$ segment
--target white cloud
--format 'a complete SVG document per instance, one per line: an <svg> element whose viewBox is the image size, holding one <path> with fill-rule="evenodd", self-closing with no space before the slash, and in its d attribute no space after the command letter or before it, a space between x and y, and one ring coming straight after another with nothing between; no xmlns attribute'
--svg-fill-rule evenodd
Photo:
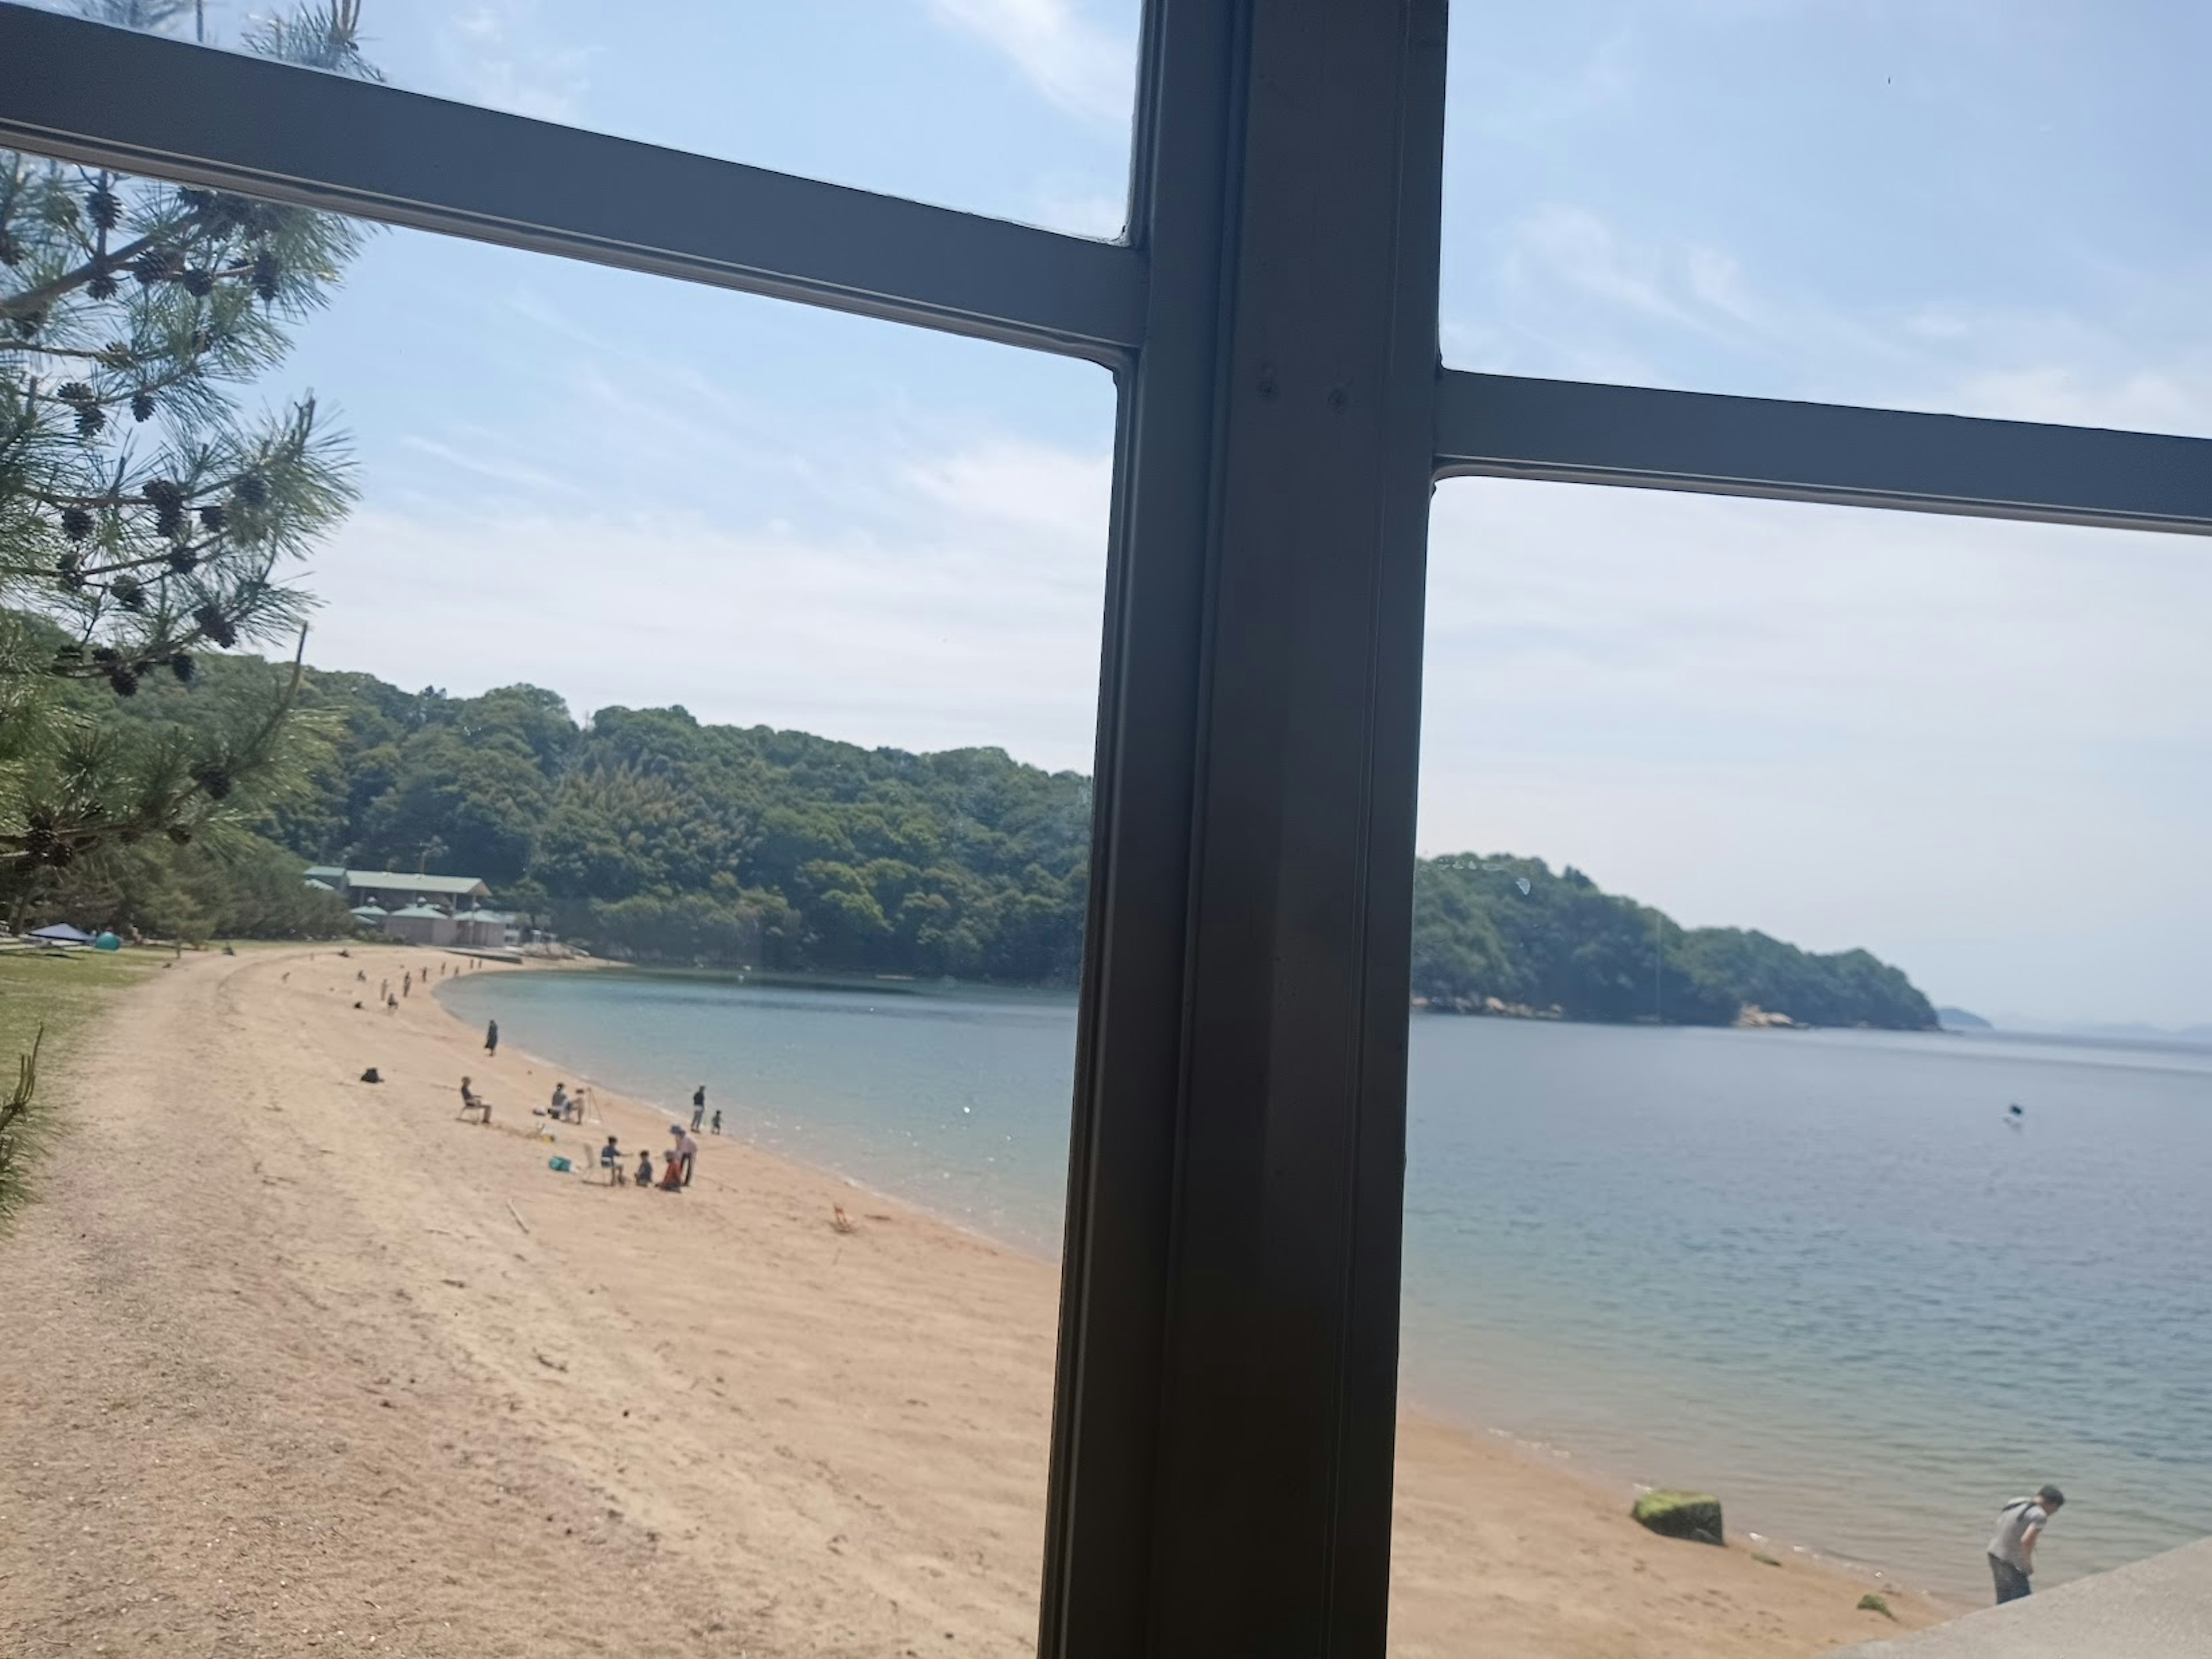
<svg viewBox="0 0 2212 1659"><path fill-rule="evenodd" d="M1616 490L1461 482L1439 493L1431 544L1420 842L1425 851L1515 849L1575 864L1692 922L1756 926L1817 949L1863 945L1893 958L1942 998L2062 1018L2149 1018L2176 1024L2212 1018L2212 892L2193 875L2212 823L2212 659L2200 646L2212 610L2212 570L2196 540Z"/></svg>
<svg viewBox="0 0 2212 1659"><path fill-rule="evenodd" d="M1117 239L1127 225L1128 204L1126 190L1118 191L1051 188L1041 191L1036 198L1035 222L1045 227L1103 240Z"/></svg>
<svg viewBox="0 0 2212 1659"><path fill-rule="evenodd" d="M1066 112L1100 125L1129 125L1133 114L1134 39L1105 28L1086 17L1073 0L927 0L930 15L942 25L969 35L1004 55L1040 94Z"/></svg>
<svg viewBox="0 0 2212 1659"><path fill-rule="evenodd" d="M842 526L806 534L777 520L736 526L651 504L634 513L555 514L538 508L428 514L370 509L356 515L317 564L311 583L325 601L310 654L317 661L367 667L397 681L468 692L525 679L561 692L580 716L603 706L683 704L703 720L799 727L854 741L923 749L995 744L1038 764L1088 769L1091 752L1105 558L1104 459L1024 442L990 440L915 461L894 478L907 526L895 536Z"/></svg>
<svg viewBox="0 0 2212 1659"><path fill-rule="evenodd" d="M479 3L453 11L447 17L440 51L456 94L474 103L544 120L572 123L577 119L588 84L593 48L551 44L535 0L481 0Z"/></svg>

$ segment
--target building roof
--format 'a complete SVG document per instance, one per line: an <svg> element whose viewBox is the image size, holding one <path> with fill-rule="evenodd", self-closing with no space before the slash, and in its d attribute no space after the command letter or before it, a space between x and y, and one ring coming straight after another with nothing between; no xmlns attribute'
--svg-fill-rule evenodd
<svg viewBox="0 0 2212 1659"><path fill-rule="evenodd" d="M449 920L447 913L426 904L413 904L389 914L395 919L419 919Z"/></svg>
<svg viewBox="0 0 2212 1659"><path fill-rule="evenodd" d="M307 868L303 873L308 880L334 887L343 881L346 872L342 866L314 866Z"/></svg>
<svg viewBox="0 0 2212 1659"><path fill-rule="evenodd" d="M380 920L391 914L383 908L372 902L354 908L349 913L357 918L365 920L376 919Z"/></svg>
<svg viewBox="0 0 2212 1659"><path fill-rule="evenodd" d="M428 875L390 872L348 871L344 874L345 884L350 888L442 896L462 896L489 890L480 878Z"/></svg>
<svg viewBox="0 0 2212 1659"><path fill-rule="evenodd" d="M325 892L334 891L334 886L331 884L310 875L305 880L305 886L310 889Z"/></svg>

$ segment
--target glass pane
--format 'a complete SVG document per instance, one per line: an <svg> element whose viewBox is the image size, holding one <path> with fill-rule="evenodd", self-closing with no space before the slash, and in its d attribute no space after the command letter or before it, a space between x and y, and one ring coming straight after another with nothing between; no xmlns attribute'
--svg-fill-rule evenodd
<svg viewBox="0 0 2212 1659"><path fill-rule="evenodd" d="M2120 1565L2212 1531L2211 1284L2197 1268L2212 1245L2212 892L2200 874L2212 809L2202 757L2212 738L2212 566L2195 540L1552 485L1466 481L1440 490L1432 538L1410 1071L1403 1394L1392 1642L1401 1656L1459 1654L1476 1628L1502 1653L1813 1654L1895 1632L1868 1594L1909 1627L1987 1603L1994 1588L1984 1553L2004 1504L2051 1481L2073 1497L2033 1556L2039 1586ZM1657 1536L1629 1518L1642 1486L1717 1496L1726 1548Z"/></svg>
<svg viewBox="0 0 2212 1659"><path fill-rule="evenodd" d="M1036 1635L1115 390L1094 368L413 233L375 233L0 158L18 192L0 311L38 287L94 216L154 235L197 273L47 295L34 330L0 336L0 394L35 424L38 465L0 468L0 560L15 611L0 651L0 882L16 930L64 924L121 942L76 962L0 956L0 1030L9 1061L47 1024L39 1102L56 1126L0 1250L15 1351L0 1382L5 1649L529 1652L1030 1652ZM315 600L279 765L239 735L280 702L295 643L293 588ZM88 794L63 751L91 731L112 745ZM162 765L137 818L94 823ZM689 1130L691 1180L662 1189ZM306 450L282 448L313 389Z"/></svg>
<svg viewBox="0 0 2212 1659"><path fill-rule="evenodd" d="M358 0L357 52L348 62L410 90L783 171L1093 236L1115 237L1126 221L1138 0L845 0L787 6L664 0L617 6L592 0ZM224 0L45 0L45 9L123 19L222 47L324 56L330 4ZM273 41L271 19L294 26L289 46Z"/></svg>
<svg viewBox="0 0 2212 1659"><path fill-rule="evenodd" d="M1781 5L1686 0L1577 0L1549 8L1482 3L1454 8L1443 289L1446 360L1474 369L2192 434L2212 434L2212 339L2199 299L2212 257L2212 228L2201 213L2176 210L2212 191L2212 107L2196 92L2196 68L2212 50L2212 12L2162 3Z"/></svg>

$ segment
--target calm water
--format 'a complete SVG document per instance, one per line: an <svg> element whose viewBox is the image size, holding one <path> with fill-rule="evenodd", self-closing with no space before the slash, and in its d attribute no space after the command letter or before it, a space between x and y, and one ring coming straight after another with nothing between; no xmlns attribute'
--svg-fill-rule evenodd
<svg viewBox="0 0 2212 1659"><path fill-rule="evenodd" d="M1731 1521L1965 1595L1986 1592L1980 1549L1998 1504L2047 1479L2074 1499L2041 1553L2047 1583L2212 1534L2212 1051L2008 1038L1616 1029L1422 1017L1413 1025L1407 1218L1405 1387L1431 1411L1564 1449L1594 1471L1719 1491ZM1064 997L959 990L780 988L658 975L483 975L452 984L446 1000L469 1018L496 1014L508 1039L611 1086L678 1105L702 1079L734 1131L1040 1253L1057 1248L1073 1043L1073 1006Z"/></svg>

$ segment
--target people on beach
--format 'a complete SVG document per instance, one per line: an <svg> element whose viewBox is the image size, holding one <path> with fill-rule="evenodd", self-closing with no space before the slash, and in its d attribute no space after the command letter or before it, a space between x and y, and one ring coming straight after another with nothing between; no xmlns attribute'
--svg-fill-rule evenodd
<svg viewBox="0 0 2212 1659"><path fill-rule="evenodd" d="M679 1175L678 1186L690 1185L698 1146L693 1134L680 1125L671 1125L671 1133L678 1138L672 1160L678 1167Z"/></svg>
<svg viewBox="0 0 2212 1659"><path fill-rule="evenodd" d="M712 1133L719 1137L722 1133L722 1111L718 1108L713 1112L711 1122Z"/></svg>
<svg viewBox="0 0 2212 1659"><path fill-rule="evenodd" d="M641 1149L634 1181L635 1187L641 1190L650 1189L653 1184L653 1172L650 1149Z"/></svg>
<svg viewBox="0 0 2212 1659"><path fill-rule="evenodd" d="M489 1101L473 1091L471 1078L465 1076L461 1080L459 1090L462 1103L461 1115L465 1120L471 1113L481 1113L481 1124L488 1126L491 1119L491 1108Z"/></svg>
<svg viewBox="0 0 2212 1659"><path fill-rule="evenodd" d="M696 1088L692 1101L691 1130L695 1134L700 1130L706 1110L706 1091L702 1083Z"/></svg>
<svg viewBox="0 0 2212 1659"><path fill-rule="evenodd" d="M1996 1603L2000 1605L2031 1595L2033 1553L2038 1540L2051 1518L2066 1502L2063 1493L2053 1485L2044 1485L2033 1497L2016 1498L2001 1510L1998 1525L1987 1548L1995 1585Z"/></svg>
<svg viewBox="0 0 2212 1659"><path fill-rule="evenodd" d="M610 1187L623 1184L625 1173L617 1137L610 1133L600 1151L599 1163Z"/></svg>
<svg viewBox="0 0 2212 1659"><path fill-rule="evenodd" d="M550 1098L550 1115L557 1121L567 1121L570 1111L571 1103L563 1081L557 1080Z"/></svg>
<svg viewBox="0 0 2212 1659"><path fill-rule="evenodd" d="M499 1029L497 1020L495 1018L488 1021L484 1046L487 1055L495 1054L499 1041Z"/></svg>
<svg viewBox="0 0 2212 1659"><path fill-rule="evenodd" d="M683 1160L678 1152L672 1150L664 1158L659 1186L660 1190L667 1192L680 1192L684 1185L683 1173L684 1168Z"/></svg>

